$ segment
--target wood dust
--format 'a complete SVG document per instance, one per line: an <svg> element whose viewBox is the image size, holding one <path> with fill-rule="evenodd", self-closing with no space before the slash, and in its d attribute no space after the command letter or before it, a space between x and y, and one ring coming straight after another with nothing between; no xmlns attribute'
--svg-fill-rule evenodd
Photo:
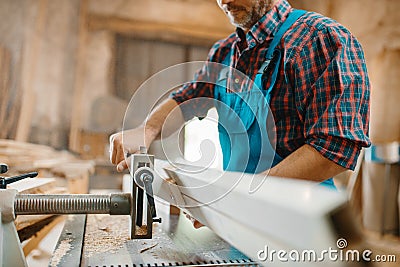
<svg viewBox="0 0 400 267"><path fill-rule="evenodd" d="M49 264L49 266L53 267L58 266L59 263L63 256L64 256L74 247L69 243L73 240L69 239L65 239L61 241L60 244L55 251L54 250L53 256Z"/></svg>
<svg viewBox="0 0 400 267"><path fill-rule="evenodd" d="M92 215L88 215L87 219L85 237L84 253L84 257L90 257L96 254L105 252L110 253L116 253L119 249L123 247L125 243L130 239L129 227L130 217L128 216L115 216L94 214Z"/></svg>
<svg viewBox="0 0 400 267"><path fill-rule="evenodd" d="M143 225L140 227L136 225L136 235L146 235L147 233L147 225Z"/></svg>

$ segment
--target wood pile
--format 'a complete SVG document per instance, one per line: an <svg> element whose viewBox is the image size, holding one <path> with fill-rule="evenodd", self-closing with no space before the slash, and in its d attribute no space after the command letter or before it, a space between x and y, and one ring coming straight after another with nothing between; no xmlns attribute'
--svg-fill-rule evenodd
<svg viewBox="0 0 400 267"><path fill-rule="evenodd" d="M38 177L55 178L57 186L66 186L68 193L88 193L89 175L94 173L94 161L81 160L69 152L65 151L59 151L47 146L15 141L4 139L0 139L0 162L9 165L9 170L6 176L10 176L33 171L37 171L39 173Z"/></svg>
<svg viewBox="0 0 400 267"><path fill-rule="evenodd" d="M11 184L7 187L16 189L20 194L61 194L65 193L76 194L88 193L89 181L89 177L94 171L94 161L81 160L69 152L65 151L58 151L50 147L46 146L4 139L0 139L0 162L8 165L9 171L1 176L8 177L28 172L36 171L39 173L38 178L28 178ZM45 215L21 215L17 217L15 222L21 242L25 240L30 239L24 249L25 254L28 254L53 226L61 220L63 216Z"/></svg>

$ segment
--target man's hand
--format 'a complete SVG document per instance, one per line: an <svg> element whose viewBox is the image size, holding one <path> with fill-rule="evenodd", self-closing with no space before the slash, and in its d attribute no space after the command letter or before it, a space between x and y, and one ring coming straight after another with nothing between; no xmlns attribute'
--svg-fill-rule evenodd
<svg viewBox="0 0 400 267"><path fill-rule="evenodd" d="M145 132L144 127L139 127L134 129L116 133L110 136L110 162L117 165L117 171L121 172L129 167L125 157L127 153L133 154L138 152L141 146L149 147L152 141L148 133Z"/></svg>
<svg viewBox="0 0 400 267"><path fill-rule="evenodd" d="M151 143L158 137L163 128L163 133L166 137L178 130L184 122L182 113L174 99L166 99L153 110L143 125L131 130L128 130L111 135L109 140L110 142L110 159L113 164L117 164L117 171L121 172L128 167L125 157L127 153L133 154L139 151L140 146L150 147Z"/></svg>

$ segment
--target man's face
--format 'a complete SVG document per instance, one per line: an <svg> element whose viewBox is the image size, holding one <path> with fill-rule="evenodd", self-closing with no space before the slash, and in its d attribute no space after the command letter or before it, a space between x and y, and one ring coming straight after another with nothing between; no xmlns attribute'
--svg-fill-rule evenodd
<svg viewBox="0 0 400 267"><path fill-rule="evenodd" d="M229 18L232 24L236 26L245 30L249 30L267 11L271 9L274 0L217 0L219 5Z"/></svg>

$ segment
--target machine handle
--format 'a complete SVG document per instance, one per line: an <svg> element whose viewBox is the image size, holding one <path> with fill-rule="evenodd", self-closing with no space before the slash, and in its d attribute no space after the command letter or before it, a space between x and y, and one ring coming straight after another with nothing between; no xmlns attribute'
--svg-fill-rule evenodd
<svg viewBox="0 0 400 267"><path fill-rule="evenodd" d="M9 177L0 177L0 189L6 189L8 184L10 184L23 179L28 178L33 178L37 176L38 174L38 172L31 172L29 173L28 173L20 175Z"/></svg>
<svg viewBox="0 0 400 267"><path fill-rule="evenodd" d="M140 187L144 188L148 201L149 205L150 213L153 219L157 217L156 210L153 193L152 187L152 183L154 179L153 172L149 167L140 167L135 173L134 178L135 176L135 181Z"/></svg>
<svg viewBox="0 0 400 267"><path fill-rule="evenodd" d="M144 179L143 177L144 186L148 201L152 218L156 218L157 217L156 212L154 198L153 194L152 185L153 177L150 177L150 175L145 175Z"/></svg>

